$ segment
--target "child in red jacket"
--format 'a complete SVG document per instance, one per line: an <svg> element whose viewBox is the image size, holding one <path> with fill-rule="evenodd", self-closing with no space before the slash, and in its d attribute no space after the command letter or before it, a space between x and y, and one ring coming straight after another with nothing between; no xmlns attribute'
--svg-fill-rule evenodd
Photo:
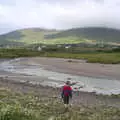
<svg viewBox="0 0 120 120"><path fill-rule="evenodd" d="M65 106L69 104L69 99L72 98L72 89L70 85L70 81L67 81L65 85L63 86L62 90L62 94L61 95L63 99Z"/></svg>

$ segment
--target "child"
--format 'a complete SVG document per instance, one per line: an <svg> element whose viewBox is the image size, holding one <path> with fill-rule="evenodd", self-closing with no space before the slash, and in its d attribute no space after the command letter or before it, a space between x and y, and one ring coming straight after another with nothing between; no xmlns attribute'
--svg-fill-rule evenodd
<svg viewBox="0 0 120 120"><path fill-rule="evenodd" d="M63 86L62 90L62 94L61 95L63 99L65 107L67 107L69 104L69 99L72 98L72 89L70 85L70 81L67 81L65 85Z"/></svg>

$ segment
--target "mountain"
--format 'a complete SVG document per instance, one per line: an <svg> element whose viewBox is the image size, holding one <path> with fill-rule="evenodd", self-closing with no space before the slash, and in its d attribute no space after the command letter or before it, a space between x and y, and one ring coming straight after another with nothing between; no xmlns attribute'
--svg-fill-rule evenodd
<svg viewBox="0 0 120 120"><path fill-rule="evenodd" d="M0 35L0 45L5 45L7 44L19 46L19 45L32 44L40 43L49 44L59 44L70 43L68 44L74 43L78 43L85 42L89 43L94 42L105 42L120 43L120 30L116 29L106 28L92 27L88 27L90 28L76 28L67 30L63 30L59 31L52 29L53 30L48 29L32 28L18 30L2 35Z"/></svg>
<svg viewBox="0 0 120 120"><path fill-rule="evenodd" d="M27 29L23 29L14 31L6 34L0 35L0 44L3 45L9 44L13 44L15 43L16 45L21 43L21 45L24 44L22 45L28 44L43 43L44 43L44 36L47 35L57 33L57 31L55 30L42 29L38 28L29 28Z"/></svg>
<svg viewBox="0 0 120 120"><path fill-rule="evenodd" d="M61 38L70 36L75 37L88 39L97 41L112 42L116 42L120 43L120 30L107 28L94 28L90 27L92 28L80 28L72 29L64 31L61 32L53 35L48 35L47 38L50 39Z"/></svg>

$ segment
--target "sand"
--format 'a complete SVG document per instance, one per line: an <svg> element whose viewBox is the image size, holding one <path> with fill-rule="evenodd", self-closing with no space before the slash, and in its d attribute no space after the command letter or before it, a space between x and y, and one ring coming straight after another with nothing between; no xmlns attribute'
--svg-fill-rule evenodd
<svg viewBox="0 0 120 120"><path fill-rule="evenodd" d="M43 58L37 57L35 58L23 58L20 62L21 65L28 65L28 66L32 64L40 64L45 67L44 68L48 70L71 74L75 75L79 75L95 77L108 77L113 79L117 79L116 78L120 80L120 65L107 65L99 64L87 63L83 60L72 60L72 62L68 62L69 59L50 58ZM39 79L43 82L44 78L38 78L33 76L29 76L21 74L12 73L3 71L0 71L0 87L5 87L10 89L14 91L19 91L23 93L28 93L32 91L42 95L42 96L46 96L57 97L59 100L61 92L59 88L54 88L46 86L43 86L39 84L31 84L30 80L31 81ZM73 97L72 101L71 101L73 105L81 104L86 105L93 106L102 105L109 106L120 107L120 97L112 97L101 95L96 95L95 93L91 93L78 91L73 93Z"/></svg>
<svg viewBox="0 0 120 120"><path fill-rule="evenodd" d="M83 76L94 77L99 77L97 78L103 77L101 78L115 79L120 80L120 64L107 64L91 63L87 63L83 60L78 60L72 59L71 58L72 62L67 62L71 59L54 58L37 57L33 58L24 58L24 60L20 62L22 63L20 64L25 64L29 65L34 64L41 64L44 68L48 70L55 71L59 72L64 73L75 75Z"/></svg>
<svg viewBox="0 0 120 120"><path fill-rule="evenodd" d="M57 88L48 87L48 86L35 85L25 82L23 83L21 82L8 79L9 77L7 78L0 78L0 87L3 88L3 87L11 90L15 92L19 92L19 93L21 92L23 94L34 92L36 94L41 96L39 97L51 97L56 99L56 98L60 100L62 102L61 98L60 94L61 96L61 89ZM73 97L71 101L72 106L73 105L77 105L94 106L107 106L118 107L119 109L120 105L120 97L116 98L118 97L113 97L101 95L97 95L94 93L83 92L79 91L80 92L73 92Z"/></svg>

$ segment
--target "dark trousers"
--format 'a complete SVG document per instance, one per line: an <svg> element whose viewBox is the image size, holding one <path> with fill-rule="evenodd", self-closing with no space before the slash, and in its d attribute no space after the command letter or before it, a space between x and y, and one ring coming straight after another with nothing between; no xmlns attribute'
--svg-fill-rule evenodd
<svg viewBox="0 0 120 120"><path fill-rule="evenodd" d="M64 104L69 104L69 96L64 96L63 98Z"/></svg>

